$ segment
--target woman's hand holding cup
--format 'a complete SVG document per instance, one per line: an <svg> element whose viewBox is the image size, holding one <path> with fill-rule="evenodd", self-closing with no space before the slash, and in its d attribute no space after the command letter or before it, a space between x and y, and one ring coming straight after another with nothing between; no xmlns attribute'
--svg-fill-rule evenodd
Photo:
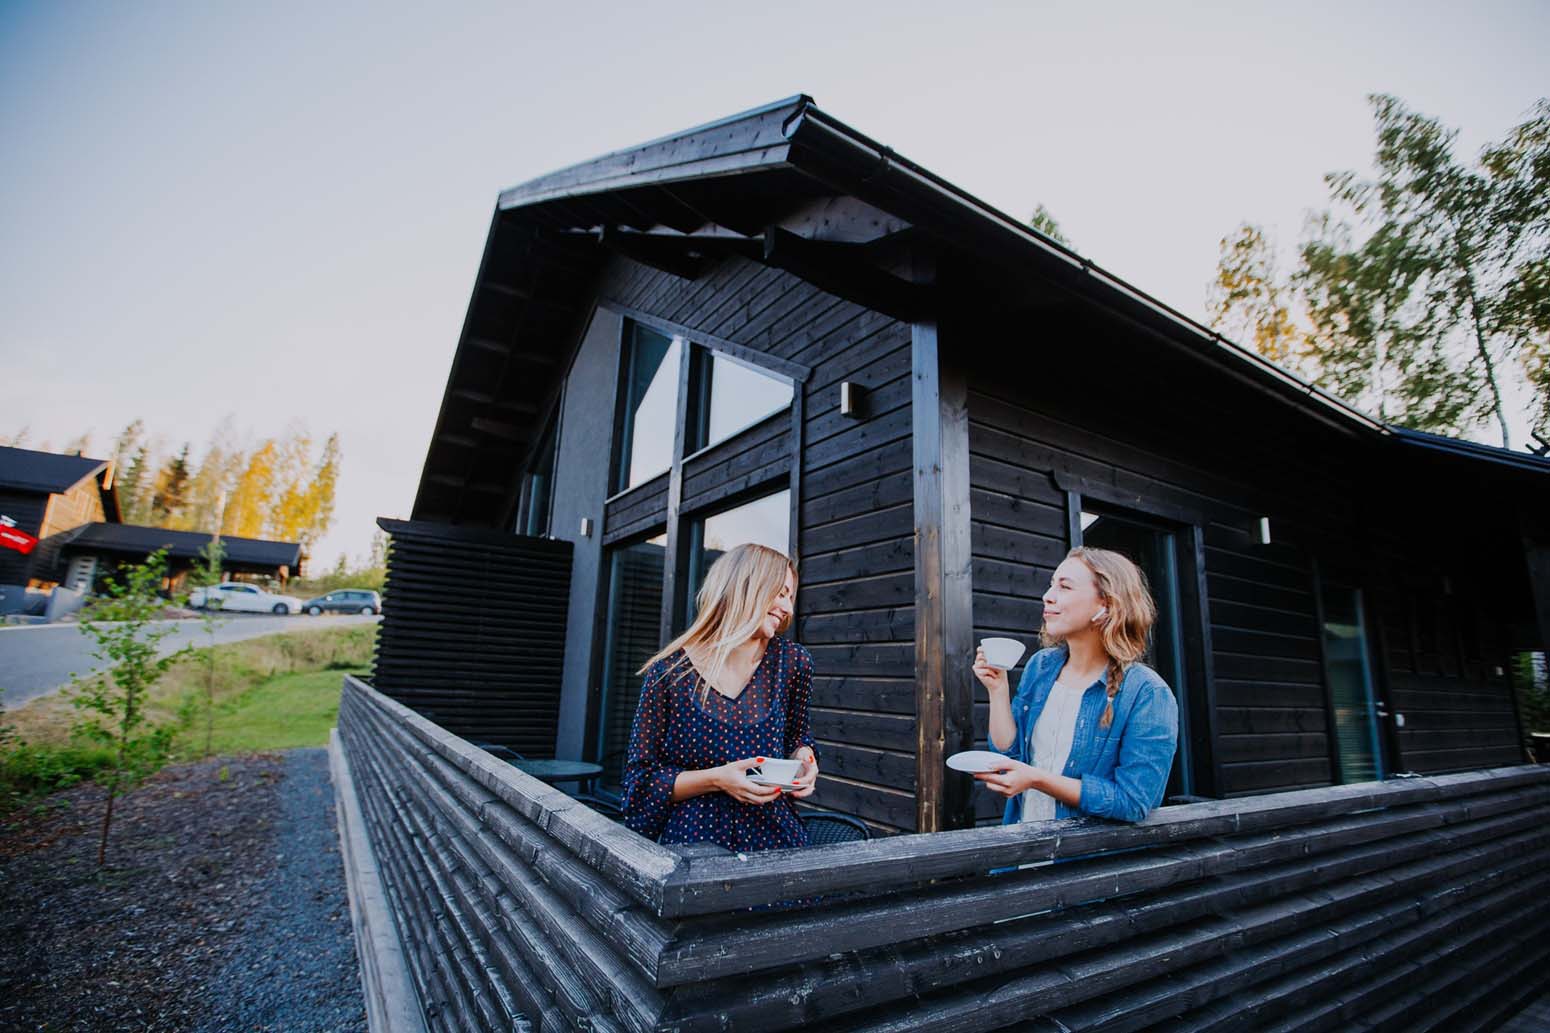
<svg viewBox="0 0 1550 1033"><path fill-rule="evenodd" d="M810 747L804 746L797 750L792 759L802 761L802 766L793 781L800 788L786 791L787 795L797 799L804 799L814 793L819 770L814 752Z"/></svg>
<svg viewBox="0 0 1550 1033"><path fill-rule="evenodd" d="M762 786L748 778L748 771L765 763L768 758L756 757L727 763L715 769L716 773L715 784L717 788L743 803L758 805L766 804L778 798L782 792L778 787Z"/></svg>
<svg viewBox="0 0 1550 1033"><path fill-rule="evenodd" d="M992 695L1009 691L1009 685L1007 673L1005 669L991 665L988 660L983 649L978 649L973 667L974 674Z"/></svg>

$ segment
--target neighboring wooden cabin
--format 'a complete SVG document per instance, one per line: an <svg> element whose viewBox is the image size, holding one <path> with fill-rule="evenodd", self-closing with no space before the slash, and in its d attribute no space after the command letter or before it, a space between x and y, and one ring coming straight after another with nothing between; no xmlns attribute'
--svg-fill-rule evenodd
<svg viewBox="0 0 1550 1033"><path fill-rule="evenodd" d="M7 610L6 599L21 605L26 588L46 588L57 582L58 536L92 522L116 522L121 519L113 483L112 461L0 445L0 518L40 542L30 553L0 547L0 612Z"/></svg>
<svg viewBox="0 0 1550 1033"><path fill-rule="evenodd" d="M1172 792L1214 798L1514 763L1523 757L1507 657L1550 644L1550 461L1386 426L1295 379L796 98L545 176L501 194L413 511L423 542L485 541L490 530L572 543L559 699L540 708L559 755L598 758L616 783L644 658L684 624L699 577L720 548L751 538L788 549L800 563L797 637L815 656L814 724L825 766L815 804L856 814L883 830L930 831L995 819L995 801L943 767L944 756L984 740L984 697L968 670L978 636L1009 633L1035 647L1042 589L1067 548L1081 542L1126 550L1146 569L1163 613L1154 662L1179 694L1185 734ZM518 583L515 548L474 569L452 565L435 593L476 593L481 583ZM501 711L500 687L441 690L448 729L472 736L483 701ZM431 645L393 644L398 665L438 662ZM515 627L527 602L511 591L489 601ZM387 608L412 604L395 588Z"/></svg>
<svg viewBox="0 0 1550 1033"><path fill-rule="evenodd" d="M143 562L148 555L160 549L166 552L167 574L165 585L168 590L181 591L194 564L199 562L212 537L208 533L112 523L91 523L62 536L56 547L62 569L67 571L72 586L90 590L122 564ZM303 556L300 543L222 535L222 569L226 577L240 579L245 575L275 579L283 585L289 578L300 575Z"/></svg>

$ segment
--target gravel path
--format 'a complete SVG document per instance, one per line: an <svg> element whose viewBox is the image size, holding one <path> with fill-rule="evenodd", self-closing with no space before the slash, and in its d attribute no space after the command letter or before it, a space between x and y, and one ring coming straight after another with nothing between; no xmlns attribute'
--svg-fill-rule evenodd
<svg viewBox="0 0 1550 1033"><path fill-rule="evenodd" d="M257 889L258 904L244 915L237 950L214 980L214 1009L219 1017L197 1027L198 1033L226 1031L365 1031L366 1025L337 833L326 749L299 749L286 752L272 858L273 865Z"/></svg>
<svg viewBox="0 0 1550 1033"><path fill-rule="evenodd" d="M22 816L0 826L0 1029L8 1031L118 1031L354 1033L366 1027L333 813L325 750L312 749L237 758L221 758L167 769L117 804L106 868L95 865L103 792L91 785L52 796L47 812Z"/></svg>

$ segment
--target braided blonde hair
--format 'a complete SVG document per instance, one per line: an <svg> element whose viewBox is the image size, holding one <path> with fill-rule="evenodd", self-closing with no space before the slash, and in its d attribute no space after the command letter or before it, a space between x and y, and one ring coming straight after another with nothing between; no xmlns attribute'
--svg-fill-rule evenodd
<svg viewBox="0 0 1550 1033"><path fill-rule="evenodd" d="M1119 552L1079 546L1070 550L1066 558L1080 560L1093 574L1101 602L1107 612L1099 627L1104 650L1108 657L1106 676L1107 704L1098 726L1107 729L1113 721L1113 703L1127 668L1147 655L1151 631L1156 620L1156 607L1148 588L1144 574L1135 563ZM1041 627L1041 645L1048 647L1058 644L1060 640Z"/></svg>

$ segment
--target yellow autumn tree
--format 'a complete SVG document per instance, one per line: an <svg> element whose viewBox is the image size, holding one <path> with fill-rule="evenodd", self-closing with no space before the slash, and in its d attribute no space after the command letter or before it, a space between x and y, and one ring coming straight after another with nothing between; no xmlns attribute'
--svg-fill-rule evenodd
<svg viewBox="0 0 1550 1033"><path fill-rule="evenodd" d="M341 455L338 434L328 436L315 466L310 463L310 447L301 448L291 456L295 471L294 480L284 486L274 511L274 519L271 529L272 536L280 540L300 542L307 553L331 524Z"/></svg>
<svg viewBox="0 0 1550 1033"><path fill-rule="evenodd" d="M263 537L268 522L278 449L273 439L266 439L251 453L226 503L225 519L221 529L221 533L251 538Z"/></svg>

